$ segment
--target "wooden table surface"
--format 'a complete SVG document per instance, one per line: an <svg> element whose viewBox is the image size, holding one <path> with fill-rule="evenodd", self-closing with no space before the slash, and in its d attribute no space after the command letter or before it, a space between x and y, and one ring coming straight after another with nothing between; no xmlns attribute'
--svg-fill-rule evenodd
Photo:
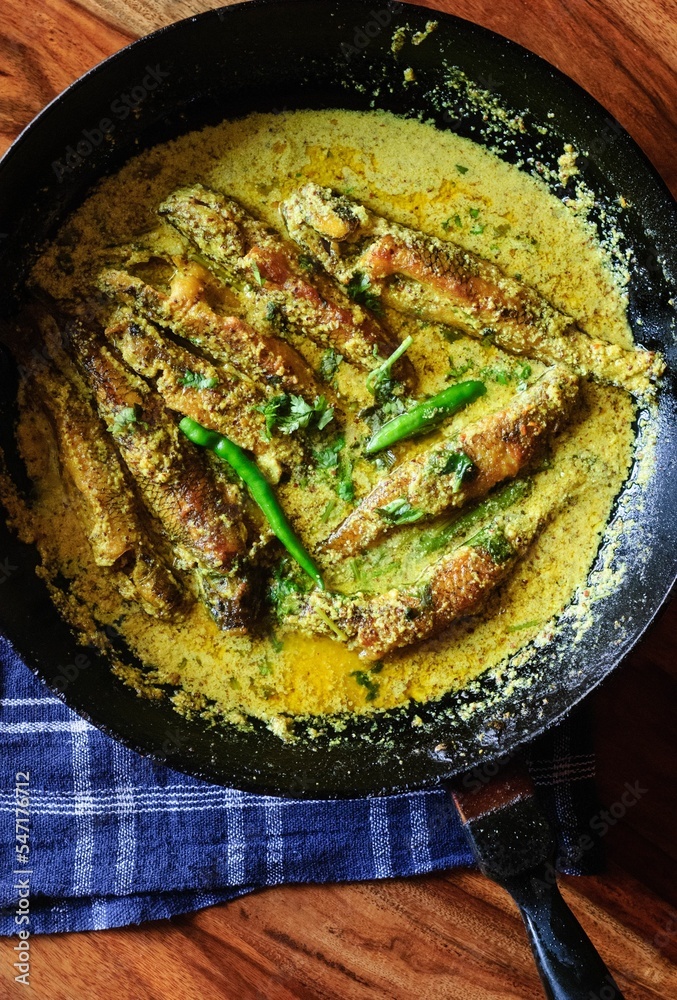
<svg viewBox="0 0 677 1000"><path fill-rule="evenodd" d="M32 938L32 986L15 986L8 942L0 940L0 996L30 995L46 1000L107 997L111 1000L219 999L236 1000L362 1000L379 997L395 1000L509 1000L542 996L517 912L503 893L476 873L454 870L447 874L381 883L276 888L190 916L117 931ZM600 878L562 879L565 896L609 964L628 1000L677 999L677 921L676 668L677 606L674 602L628 662L593 697L597 725L600 794L604 806L617 802L626 782L639 782L646 793L605 836L609 870ZM494 0L431 0L426 6L447 10L496 30L540 54L574 78L610 110L639 143L677 194L677 6L666 0ZM80 74L139 35L177 19L220 4L194 0L17 0L4 6L0 35L0 147L4 148L43 105Z"/></svg>

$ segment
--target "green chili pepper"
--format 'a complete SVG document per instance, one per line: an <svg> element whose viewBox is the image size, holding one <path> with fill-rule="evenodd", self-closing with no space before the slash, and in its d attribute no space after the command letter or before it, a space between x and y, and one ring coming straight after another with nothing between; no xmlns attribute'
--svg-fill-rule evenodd
<svg viewBox="0 0 677 1000"><path fill-rule="evenodd" d="M221 434L210 430L188 417L184 417L179 424L180 429L194 444L210 449L222 460L229 464L246 484L252 497L264 514L276 536L294 559L312 579L321 590L325 588L320 574L312 559L293 530L271 487L254 461L247 456L243 449Z"/></svg>
<svg viewBox="0 0 677 1000"><path fill-rule="evenodd" d="M479 381L469 380L451 386L436 396L397 416L380 427L368 443L365 450L368 455L390 447L396 442L428 430L455 412L487 392L485 384Z"/></svg>

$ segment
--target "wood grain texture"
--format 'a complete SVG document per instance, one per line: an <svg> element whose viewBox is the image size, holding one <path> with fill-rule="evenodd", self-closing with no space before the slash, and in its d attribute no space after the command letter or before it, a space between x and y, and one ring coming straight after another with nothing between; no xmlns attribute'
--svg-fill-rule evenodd
<svg viewBox="0 0 677 1000"><path fill-rule="evenodd" d="M503 892L473 872L453 872L424 878L344 886L295 886L270 890L193 915L124 930L32 939L32 986L22 993L44 1000L81 1000L106 996L112 1000L213 1000L364 1000L381 997L390 1000L524 1000L542 995L518 915ZM617 801L627 781L647 790L605 837L610 869L602 877L564 880L566 897L610 965L628 1000L669 1000L677 996L677 811L675 749L677 742L677 668L674 651L677 634L677 606L674 602L628 662L593 697L597 723L601 799L607 808ZM439 0L425 4L481 23L534 50L570 75L602 102L627 127L677 194L677 8L664 0L503 0ZM4 147L48 100L88 68L138 35L219 3L173 0L24 0L4 5L0 33L0 144ZM14 985L7 940L0 940L0 998L19 996L23 988Z"/></svg>

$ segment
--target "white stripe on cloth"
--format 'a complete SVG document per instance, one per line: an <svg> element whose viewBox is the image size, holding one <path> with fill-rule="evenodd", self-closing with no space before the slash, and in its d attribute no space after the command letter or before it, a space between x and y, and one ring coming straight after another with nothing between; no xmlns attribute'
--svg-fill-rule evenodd
<svg viewBox="0 0 677 1000"><path fill-rule="evenodd" d="M242 792L237 792L237 802L228 802L229 806L234 806L234 808L228 808L226 815L226 834L227 866L228 884L233 885L244 885L245 877L246 851L246 841L244 831L244 809L246 805L246 800Z"/></svg>
<svg viewBox="0 0 677 1000"><path fill-rule="evenodd" d="M432 862L430 851L428 827L425 798L421 793L409 798L409 805L411 836L411 844L410 848L413 864L418 868L429 868Z"/></svg>
<svg viewBox="0 0 677 1000"><path fill-rule="evenodd" d="M93 850L94 852L92 814L83 804L90 789L90 775L89 732L81 730L72 730L72 761L73 783L75 791L76 839L74 857L73 884L73 896L91 896L92 888Z"/></svg>
<svg viewBox="0 0 677 1000"><path fill-rule="evenodd" d="M82 733L95 731L95 727L85 721L84 719L76 719L65 721L25 722L10 723L6 722L0 722L0 732L13 733L48 732L59 732Z"/></svg>
<svg viewBox="0 0 677 1000"><path fill-rule="evenodd" d="M375 797L370 799L369 812L370 839L374 864L374 873L376 878L385 878L393 875L390 848L390 839L388 823L387 804L386 799Z"/></svg>
<svg viewBox="0 0 677 1000"><path fill-rule="evenodd" d="M278 800L273 799L267 801L264 807L264 812L266 835L266 884L280 884L284 877L284 868L283 861L284 857L282 831L282 811Z"/></svg>
<svg viewBox="0 0 677 1000"><path fill-rule="evenodd" d="M116 791L115 811L118 817L118 828L116 869L114 889L115 897L131 893L136 860L136 844L134 811L135 807L134 792L130 776L131 772L128 753L115 743L113 750L113 766Z"/></svg>
<svg viewBox="0 0 677 1000"><path fill-rule="evenodd" d="M43 697L41 698L8 698L0 699L0 706L3 707L51 705L56 704L61 705L66 711L70 712L66 705L57 698L49 697Z"/></svg>
<svg viewBox="0 0 677 1000"><path fill-rule="evenodd" d="M94 930L102 930L108 928L108 908L104 900L95 897L92 901L92 926Z"/></svg>

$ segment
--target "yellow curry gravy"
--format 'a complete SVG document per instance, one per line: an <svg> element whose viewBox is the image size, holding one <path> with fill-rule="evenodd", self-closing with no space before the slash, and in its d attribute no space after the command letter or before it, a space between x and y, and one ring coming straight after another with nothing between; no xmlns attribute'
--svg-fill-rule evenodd
<svg viewBox="0 0 677 1000"><path fill-rule="evenodd" d="M614 499L627 475L632 457L634 405L628 393L587 382L577 414L535 476L534 498L548 507L557 501L562 470L578 459L589 470L590 486L556 516L481 614L456 623L444 635L388 657L365 687L363 660L336 641L274 630L264 637L232 637L221 632L199 603L177 622L157 621L121 598L109 571L95 566L76 509L63 490L49 424L28 402L19 426L20 447L38 492L30 512L14 512L21 534L39 545L47 577L58 570L70 580L70 594L59 598L64 613L90 638L98 624L115 624L147 669L142 673L119 663L114 669L146 695L158 695L157 684L175 685L176 708L241 722L253 715L284 736L287 718L369 712L437 698L502 663L537 635L548 635L548 624L584 586ZM178 237L156 215L156 207L175 187L199 181L238 199L252 213L281 229L277 205L299 185L310 180L346 193L383 215L442 238L452 238L535 288L593 335L631 347L623 288L589 223L550 194L546 185L470 141L419 122L379 112L301 111L228 121L142 153L112 178L105 179L65 226L35 268L34 281L58 299L82 296L110 248L151 238L170 252ZM451 369L485 379L488 393L450 421L440 433L447 435L507 401L525 378L536 379L544 366L505 355L497 348L394 313L385 316L400 337L413 335L409 355L417 370L420 395L440 392ZM297 530L311 551L350 511L328 478L298 472L277 493ZM328 572L328 584L345 592L358 589L366 572L372 589L388 587L416 573L417 538L430 527L413 524L388 541L380 555L356 560ZM347 413L346 438L364 433L355 412L370 401L363 374L343 363L338 370L338 387L357 401ZM380 473L360 458L352 469L357 499L367 493ZM433 435L396 446L398 461L436 439ZM305 355L317 368L320 352L310 344Z"/></svg>

